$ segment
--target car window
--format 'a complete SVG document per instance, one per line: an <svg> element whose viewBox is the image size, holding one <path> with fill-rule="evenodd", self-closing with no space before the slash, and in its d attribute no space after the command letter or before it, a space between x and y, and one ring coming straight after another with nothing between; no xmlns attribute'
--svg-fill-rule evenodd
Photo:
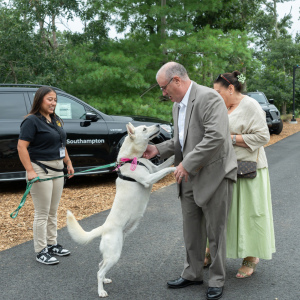
<svg viewBox="0 0 300 300"><path fill-rule="evenodd" d="M22 93L0 93L0 103L1 107L0 114L0 119L23 119L27 113L25 105L24 96Z"/></svg>
<svg viewBox="0 0 300 300"><path fill-rule="evenodd" d="M69 98L59 94L57 94L57 103L55 111L57 115L63 119L63 120L72 119L85 119L86 113L85 107L81 104Z"/></svg>
<svg viewBox="0 0 300 300"><path fill-rule="evenodd" d="M260 104L264 104L268 102L267 101L265 95L261 93L248 93L248 96L253 98L259 102Z"/></svg>
<svg viewBox="0 0 300 300"><path fill-rule="evenodd" d="M62 119L64 120L79 119L85 119L86 113L85 107L81 104L65 96L58 93L57 94L57 104L55 109L55 113ZM33 99L35 94L35 92L30 95Z"/></svg>

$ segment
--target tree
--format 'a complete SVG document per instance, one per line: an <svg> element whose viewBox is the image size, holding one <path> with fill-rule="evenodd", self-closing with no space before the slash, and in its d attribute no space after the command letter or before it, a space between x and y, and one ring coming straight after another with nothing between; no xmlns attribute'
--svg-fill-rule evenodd
<svg viewBox="0 0 300 300"><path fill-rule="evenodd" d="M116 2L110 0L106 1L88 2L84 12L84 19L88 22L85 31L81 36L69 36L78 51L76 55L73 49L70 59L73 65L71 75L74 74L72 81L65 84L75 94L84 91L83 97L93 99L94 106L98 100L100 106L107 112L115 111L120 112L126 110L125 105L121 106L120 97L124 99L134 99L133 103L134 111L147 110L150 114L161 106L157 102L161 95L160 89L153 89L140 99L135 98L149 87L155 84L155 76L157 71L164 62L172 60L180 62L186 66L192 79L200 83L211 86L214 78L229 65L239 68L245 67L252 60L251 51L248 47L248 38L246 32L237 29L231 30L228 20L222 26L221 17L216 22L217 26L202 26L207 14L217 15L224 9L225 3L218 1L165 1L137 1L129 0ZM118 32L124 32L126 38L112 41L107 38L107 26L116 26ZM96 18L100 25L101 31L96 31L93 23ZM240 2L234 0L229 2L234 5ZM246 23L245 19L243 25L239 24L241 30ZM83 52L86 53L79 58L78 54ZM238 7L245 9L246 5ZM165 110L158 109L158 113ZM156 102L149 100L154 98ZM199 18L201 14L204 19ZM240 15L236 11L236 16Z"/></svg>
<svg viewBox="0 0 300 300"><path fill-rule="evenodd" d="M259 89L265 92L268 97L275 99L276 105L281 106L283 114L286 114L287 109L291 109L292 94L291 90L292 86L292 73L293 67L300 59L299 44L296 39L294 41L288 30L292 26L291 17L291 13L278 20L277 9L277 3L286 1L282 0L266 1L266 11L260 11L253 20L252 27L252 33L257 36L254 40L256 44L254 55L261 63L261 67L254 70L251 74L252 76L248 82L250 89L255 90Z"/></svg>
<svg viewBox="0 0 300 300"><path fill-rule="evenodd" d="M65 52L64 49L58 49L54 51L49 44L44 45L40 41L40 35L34 32L35 24L30 18L25 18L23 12L19 10L2 6L0 9L0 46L1 50L0 57L0 81L4 83L33 83L55 85L59 85L59 81L65 76L65 69L63 69Z"/></svg>

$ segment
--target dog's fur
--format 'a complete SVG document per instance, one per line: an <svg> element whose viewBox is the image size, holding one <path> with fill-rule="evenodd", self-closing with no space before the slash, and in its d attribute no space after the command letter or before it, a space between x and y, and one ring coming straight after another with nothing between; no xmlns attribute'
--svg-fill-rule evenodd
<svg viewBox="0 0 300 300"><path fill-rule="evenodd" d="M135 171L130 170L131 163L123 164L120 168L121 174L135 179L138 182L132 182L117 178L116 183L116 193L113 205L105 223L89 232L84 231L70 211L67 212L67 220L68 230L72 238L77 242L81 244L85 244L97 237L101 236L100 248L103 258L99 265L99 270L97 274L98 284L98 291L99 297L104 297L109 296L103 287L103 283L111 283L110 279L104 277L109 270L120 258L125 236L131 232L136 228L146 209L150 196L152 185L171 172L175 171L176 167L170 167L174 162L174 156L170 158L159 166L155 165L145 158L141 158L147 146L149 140L150 140L159 134L159 125L155 125L148 127L144 126L134 127L130 122L127 126L128 137L127 135L118 155L117 161L120 162L121 158L127 158L132 159L137 156L139 162L143 163L146 167L137 164Z"/></svg>

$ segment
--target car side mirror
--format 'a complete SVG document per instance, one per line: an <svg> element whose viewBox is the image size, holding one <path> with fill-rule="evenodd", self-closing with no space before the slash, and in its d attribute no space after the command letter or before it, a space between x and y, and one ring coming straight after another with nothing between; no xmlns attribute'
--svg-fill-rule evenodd
<svg viewBox="0 0 300 300"><path fill-rule="evenodd" d="M273 99L269 99L269 103L272 104L274 104L274 100Z"/></svg>
<svg viewBox="0 0 300 300"><path fill-rule="evenodd" d="M96 114L93 112L86 112L86 120L88 120L94 122L98 120L98 118L97 114Z"/></svg>

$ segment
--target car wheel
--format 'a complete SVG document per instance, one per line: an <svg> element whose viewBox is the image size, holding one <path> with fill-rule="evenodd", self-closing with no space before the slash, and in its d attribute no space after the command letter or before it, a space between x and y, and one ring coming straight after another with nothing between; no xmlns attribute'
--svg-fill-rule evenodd
<svg viewBox="0 0 300 300"><path fill-rule="evenodd" d="M272 133L279 135L282 131L283 129L283 122L281 119L280 122L277 128L273 130L272 129Z"/></svg>

